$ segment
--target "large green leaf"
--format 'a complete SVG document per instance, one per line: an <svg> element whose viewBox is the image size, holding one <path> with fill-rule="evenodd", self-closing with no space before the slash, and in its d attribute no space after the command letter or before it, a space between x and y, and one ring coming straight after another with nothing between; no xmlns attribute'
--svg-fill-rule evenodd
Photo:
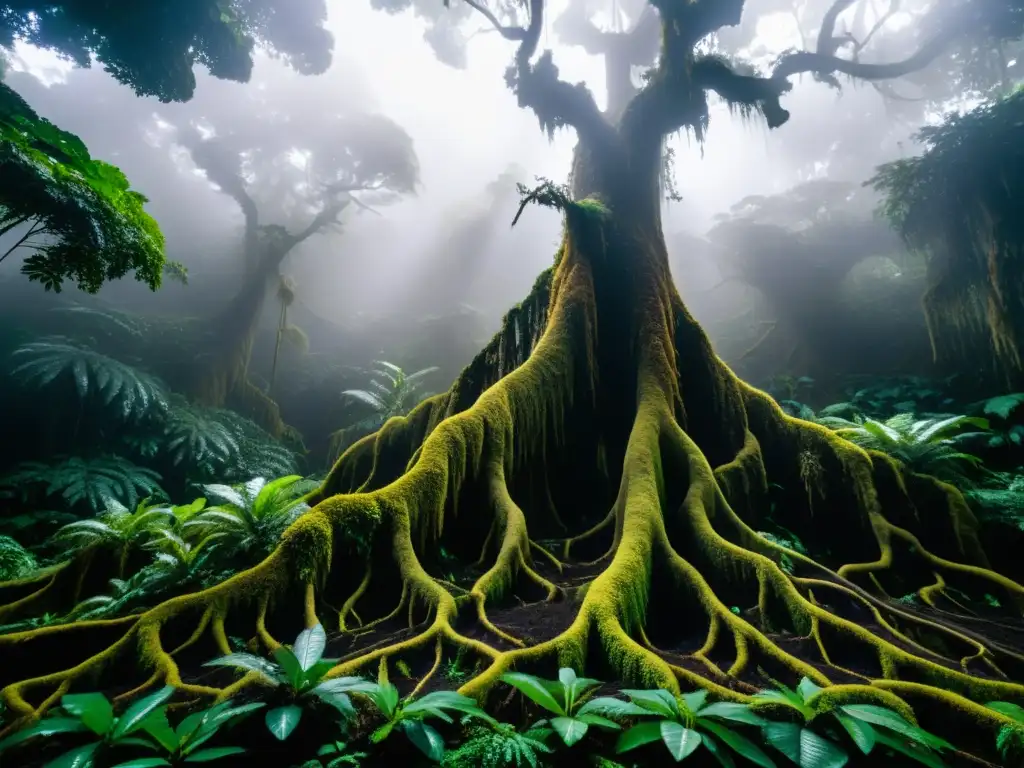
<svg viewBox="0 0 1024 768"><path fill-rule="evenodd" d="M316 684L320 682L334 667L338 665L338 659L334 658L330 659L322 659L315 663L310 669L305 671L305 680L307 685Z"/></svg>
<svg viewBox="0 0 1024 768"><path fill-rule="evenodd" d="M285 681L276 665L261 657L245 653L233 653L208 661L202 666L225 666L257 674L267 682L278 685Z"/></svg>
<svg viewBox="0 0 1024 768"><path fill-rule="evenodd" d="M76 748L64 753L53 760L45 764L44 768L91 768L94 764L94 756L100 745L99 741L91 744L87 744Z"/></svg>
<svg viewBox="0 0 1024 768"><path fill-rule="evenodd" d="M938 754L927 749L919 744L906 742L897 736L891 735L883 731L876 731L876 738L879 743L930 768L945 768L945 763Z"/></svg>
<svg viewBox="0 0 1024 768"><path fill-rule="evenodd" d="M419 720L407 720L401 722L400 726L412 743L433 762L440 763L444 756L444 740L434 728Z"/></svg>
<svg viewBox="0 0 1024 768"><path fill-rule="evenodd" d="M180 723L177 730L179 742L186 744L182 749L182 753L187 755L196 749L215 735L221 727L233 720L244 717L254 711L266 706L264 702L254 702L238 706L233 708L230 701L225 701L204 712L194 713ZM194 717L198 717L198 724L194 721L190 723L186 721Z"/></svg>
<svg viewBox="0 0 1024 768"><path fill-rule="evenodd" d="M674 720L680 716L677 703L674 696L667 691L659 689L655 690L623 689L622 693L628 697L632 702L653 713L662 715Z"/></svg>
<svg viewBox="0 0 1024 768"><path fill-rule="evenodd" d="M159 768L172 765L169 761L163 758L151 757L146 758L138 758L123 763L119 763L111 768Z"/></svg>
<svg viewBox="0 0 1024 768"><path fill-rule="evenodd" d="M815 683L809 678L805 676L801 680L797 687L797 692L806 704L809 700L814 696L821 692L822 688Z"/></svg>
<svg viewBox="0 0 1024 768"><path fill-rule="evenodd" d="M565 708L567 712L572 712L582 696L587 690L601 684L599 680L578 677L573 669L569 667L564 667L559 670L559 680L564 690L564 694Z"/></svg>
<svg viewBox="0 0 1024 768"><path fill-rule="evenodd" d="M567 747L571 747L582 739L586 734L589 728L587 723L579 719L567 717L554 717L550 722L552 727Z"/></svg>
<svg viewBox="0 0 1024 768"><path fill-rule="evenodd" d="M952 745L947 741L912 724L892 710L876 705L859 704L855 705L844 705L839 708L843 713L880 727L887 728L911 740L935 749L953 749Z"/></svg>
<svg viewBox="0 0 1024 768"><path fill-rule="evenodd" d="M118 720L112 735L114 739L130 734L142 728L145 720L160 706L166 702L174 693L174 687L166 686L159 690L133 703Z"/></svg>
<svg viewBox="0 0 1024 768"><path fill-rule="evenodd" d="M691 714L696 714L705 706L708 695L708 690L700 690L684 694L681 697L686 707Z"/></svg>
<svg viewBox="0 0 1024 768"><path fill-rule="evenodd" d="M79 718L59 717L50 717L19 731L0 742L0 752L27 740L39 736L45 737L60 734L87 732L88 728Z"/></svg>
<svg viewBox="0 0 1024 768"><path fill-rule="evenodd" d="M866 755L870 753L874 747L876 742L876 734L874 728L868 723L850 716L840 711L836 711L834 714L837 720L846 731L859 749Z"/></svg>
<svg viewBox="0 0 1024 768"><path fill-rule="evenodd" d="M373 689L366 692L366 694L374 703L385 718L390 720L394 715L400 699L399 693L396 687L387 681L376 685Z"/></svg>
<svg viewBox="0 0 1024 768"><path fill-rule="evenodd" d="M850 759L844 750L805 727L791 723L773 722L763 727L763 734L767 743L781 752L801 768L843 768Z"/></svg>
<svg viewBox="0 0 1024 768"><path fill-rule="evenodd" d="M652 721L638 724L627 730L619 736L616 745L616 753L623 753L640 747L653 742L661 740L660 722Z"/></svg>
<svg viewBox="0 0 1024 768"><path fill-rule="evenodd" d="M166 707L160 706L149 713L141 722L140 728L159 743L167 752L175 752L181 745L176 733L166 718ZM117 741L122 744L126 739L123 737Z"/></svg>
<svg viewBox="0 0 1024 768"><path fill-rule="evenodd" d="M816 714L815 710L804 702L802 695L796 691L784 685L778 684L778 689L761 690L751 698L751 704L762 704L766 703L787 706L799 712L806 722L812 720Z"/></svg>
<svg viewBox="0 0 1024 768"><path fill-rule="evenodd" d="M616 718L632 717L650 715L650 711L636 704L612 697L597 697L587 701L576 711L576 716L595 714Z"/></svg>
<svg viewBox="0 0 1024 768"><path fill-rule="evenodd" d="M566 715L563 707L547 689L538 678L523 673L511 672L501 676L501 681L515 688L541 707L557 715Z"/></svg>
<svg viewBox="0 0 1024 768"><path fill-rule="evenodd" d="M702 738L698 732L673 721L663 720L659 724L661 739L673 757L678 762L692 754L701 744Z"/></svg>
<svg viewBox="0 0 1024 768"><path fill-rule="evenodd" d="M613 720L591 713L578 714L575 717L588 725L604 728L610 730L621 730L621 725Z"/></svg>
<svg viewBox="0 0 1024 768"><path fill-rule="evenodd" d="M184 762L191 763L197 763L208 762L226 757L245 753L246 749L239 747L219 747L200 750L192 754L185 758Z"/></svg>
<svg viewBox="0 0 1024 768"><path fill-rule="evenodd" d="M1024 402L1024 393L1014 393L991 398L984 402L984 413L996 416L1001 419L1008 419L1011 413L1020 405Z"/></svg>
<svg viewBox="0 0 1024 768"><path fill-rule="evenodd" d="M62 697L61 705L65 712L81 719L84 724L95 733L102 736L109 732L115 721L112 706L106 696L101 693L84 693L80 694L69 694Z"/></svg>
<svg viewBox="0 0 1024 768"><path fill-rule="evenodd" d="M1009 702L997 701L993 701L985 704L986 707L1015 720L1020 723L1024 724L1024 707Z"/></svg>
<svg viewBox="0 0 1024 768"><path fill-rule="evenodd" d="M303 712L299 706L293 705L287 705L272 709L266 713L265 722L268 729L277 739L284 741L295 729L301 720Z"/></svg>
<svg viewBox="0 0 1024 768"><path fill-rule="evenodd" d="M749 705L731 702L716 702L702 708L698 714L702 718L715 718L749 725L762 726L768 721L753 712Z"/></svg>
<svg viewBox="0 0 1024 768"><path fill-rule="evenodd" d="M296 690L300 690L303 686L306 675L300 661L292 650L283 645L274 650L273 655L275 660L287 678L291 686Z"/></svg>
<svg viewBox="0 0 1024 768"><path fill-rule="evenodd" d="M303 671L308 670L321 659L326 648L327 637L324 628L319 623L314 626L305 630L299 634L294 644L293 651Z"/></svg>
<svg viewBox="0 0 1024 768"><path fill-rule="evenodd" d="M749 761L763 768L775 768L775 763L768 755L749 739L727 727L717 723L700 718L697 722L701 728L712 734L722 741L731 749Z"/></svg>

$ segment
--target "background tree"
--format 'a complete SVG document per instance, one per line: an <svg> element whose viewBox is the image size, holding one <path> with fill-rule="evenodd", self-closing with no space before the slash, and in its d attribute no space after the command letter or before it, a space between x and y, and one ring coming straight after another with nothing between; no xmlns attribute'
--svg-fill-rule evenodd
<svg viewBox="0 0 1024 768"><path fill-rule="evenodd" d="M1012 375L1018 373L1022 364L1021 344L1024 339L1024 268L1022 264L1024 237L1019 208L1024 160L1021 149L1024 91L1018 89L1008 96L999 98L968 112L949 115L942 124L923 128L917 138L924 150L920 155L884 165L872 182L887 195L884 212L910 247L926 255L930 282L924 301L935 353L962 353L979 328L985 328L993 349Z"/></svg>
<svg viewBox="0 0 1024 768"><path fill-rule="evenodd" d="M214 77L245 82L251 76L253 51L258 47L280 56L305 75L325 72L331 61L332 37L323 27L327 15L324 0L185 0L142 0L128 4L108 4L74 0L41 3L37 0L13 0L0 5L0 45L10 49L19 40L58 53L85 68L95 59L113 76L142 95L155 95L162 101L186 101L192 97L196 82L193 65L203 64Z"/></svg>
<svg viewBox="0 0 1024 768"><path fill-rule="evenodd" d="M799 73L888 79L929 64L958 33L991 20L1001 5L956 2L955 27L942 27L905 61L869 64L842 56L836 21L854 0L837 0L824 19L813 50L785 55L768 74L734 65L702 45L715 30L741 21L741 0L657 1L662 47L655 66L629 100L602 113L587 87L561 81L550 51L538 54L545 9L543 0L497 8L471 4L517 50L506 81L521 105L535 111L544 130L573 127L579 139L570 188L546 181L523 198L564 212L566 233L555 266L507 317L501 330L450 389L351 447L308 501L313 505L263 563L215 587L161 605L114 627L89 625L1 637L3 696L13 712L27 718L56 698L51 692L85 674L130 675L137 665L110 663L122 652L147 661L128 684L181 684L174 637L226 653L223 622L251 619L252 631L271 648L268 626L280 634L329 614L352 641L333 675L347 675L390 659L406 661L429 677L447 655L462 650L482 666L460 690L481 698L510 667L570 666L672 691L697 685L719 699L746 699L770 675L791 684L802 677L831 688L832 701L870 701L900 708L911 701L925 727L956 725L960 738L989 747L1002 717L972 701L1022 699L1019 636L1007 623L997 638L942 593L954 587L978 602L991 593L1009 615L1024 605L1024 587L992 571L977 540L976 524L958 491L855 446L823 428L787 417L769 397L739 381L718 358L672 285L661 224L664 137L681 130L706 133L711 92L778 129L789 117L779 100ZM62 600L79 575L71 567L36 583L5 586L5 612L20 615ZM775 509L787 529L814 530L812 556L788 550L755 532L769 508L769 483L782 489ZM102 636L103 653L83 641L73 658L39 652L64 632ZM517 596L546 619L541 629L512 624L507 609ZM911 611L891 597L926 588L943 610ZM472 565L454 588L442 558ZM814 499L828 499L828 526L815 519Z"/></svg>
<svg viewBox="0 0 1024 768"><path fill-rule="evenodd" d="M752 304L761 306L752 313L761 320L757 337L740 355L728 356L733 365L746 371L766 369L755 364L758 358L769 359L777 372L801 372L818 380L870 369L871 364L900 365L923 356L913 354L915 343L926 355L927 343L916 302L921 283L903 274L915 272L898 237L885 222L874 215L878 195L858 184L820 179L798 185L778 195L752 195L739 201L707 232L707 242L696 242L688 247L688 264L701 255L716 265L722 276L710 292L693 298L700 307L720 302L729 307ZM855 268L874 256L891 267L890 278L869 281L874 290L855 292L860 274ZM739 286L756 289L752 298L747 290L739 303L726 288Z"/></svg>
<svg viewBox="0 0 1024 768"><path fill-rule="evenodd" d="M411 139L402 128L383 115L324 111L315 122L296 123L274 100L273 90L247 95L245 109L232 100L221 102L213 113L204 111L174 129L173 141L187 149L193 161L220 190L237 202L244 218L243 243L244 274L237 294L214 320L202 321L210 332L192 389L202 404L221 407L230 395L238 397L240 407L277 436L285 430L275 404L248 380L246 374L253 338L268 294L281 282L280 266L293 251L310 238L339 226L341 214L351 207L365 211L372 204L386 204L415 191L419 170Z"/></svg>

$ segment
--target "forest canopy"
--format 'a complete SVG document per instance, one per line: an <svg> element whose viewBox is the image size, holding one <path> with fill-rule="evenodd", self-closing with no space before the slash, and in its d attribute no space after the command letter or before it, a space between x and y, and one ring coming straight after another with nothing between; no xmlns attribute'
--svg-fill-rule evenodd
<svg viewBox="0 0 1024 768"><path fill-rule="evenodd" d="M154 290L160 285L165 266L164 239L155 220L142 209L147 199L132 188L119 168L92 158L83 143L74 135L60 129L38 115L10 88L0 83L0 234L10 234L18 239L0 256L0 262L20 248L34 251L23 261L22 272L49 290L60 291L65 281L71 281L87 292L97 292L104 281L119 278L130 272Z"/></svg>
<svg viewBox="0 0 1024 768"><path fill-rule="evenodd" d="M325 28L326 0L134 0L130 2L107 3L90 0L67 0L63 2L40 2L36 0L15 0L0 4L0 46L11 48L18 40L55 52L81 66L88 67L95 59L119 81L133 88L140 95L153 95L164 101L187 101L195 89L194 64L204 65L215 77L246 82L251 75L253 50L258 46L283 59L304 74L320 74L330 66L333 38Z"/></svg>

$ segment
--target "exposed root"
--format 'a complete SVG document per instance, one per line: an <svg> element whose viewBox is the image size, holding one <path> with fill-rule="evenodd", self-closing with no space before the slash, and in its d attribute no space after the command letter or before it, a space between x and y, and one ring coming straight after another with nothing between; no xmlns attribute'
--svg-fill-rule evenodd
<svg viewBox="0 0 1024 768"><path fill-rule="evenodd" d="M599 300L590 266L576 249L610 247L575 229L571 217L567 242L552 283L550 311L530 314L547 329L541 335L518 314L450 390L349 448L312 501L314 507L287 531L278 549L262 564L208 590L171 599L135 617L44 628L0 637L5 703L22 718L38 716L76 685L98 685L124 672L126 657L141 662L127 696L167 683L190 695L222 699L259 682L250 676L221 687L183 678L179 668L229 650L228 624L269 652L296 629L337 614L338 641L350 644L330 676L357 674L397 660L433 660L411 689L421 693L437 676L447 650L464 651L485 667L460 690L483 699L502 673L514 668L548 672L565 664L632 685L708 690L717 698L741 701L773 679L793 683L805 675L825 687L826 701L875 701L914 715L907 701L924 702L993 733L1006 719L978 704L995 699L1024 702L1024 653L950 611L911 609L888 596L912 588L930 605L951 586L973 595L992 590L1018 609L1024 604L1024 588L990 569L976 537L976 523L957 491L849 444L823 428L787 417L768 397L736 380L721 363L665 278L604 280L629 292L625 306L639 307L628 374L610 373L600 350L621 340L595 315ZM809 549L827 553L820 562L767 541L754 531L765 508L769 478L792 487L780 512L788 526L806 526ZM517 600L540 610L569 605L575 612L568 626L539 639L502 620L504 607ZM59 586L79 578L70 566L31 583L0 587L15 598L0 609L0 615L20 615L45 603ZM86 637L112 637L73 660L44 653L54 638L73 647ZM437 563L442 548L473 567L449 575ZM822 466L811 481L800 472L804 451ZM601 486L605 464L620 467L615 486ZM569 588L563 578L575 568L586 570L585 582ZM628 412L626 418L601 418L611 403ZM585 548L597 557L585 566L570 557ZM648 242L650 263L660 264L665 255ZM537 543L560 539L559 557Z"/></svg>

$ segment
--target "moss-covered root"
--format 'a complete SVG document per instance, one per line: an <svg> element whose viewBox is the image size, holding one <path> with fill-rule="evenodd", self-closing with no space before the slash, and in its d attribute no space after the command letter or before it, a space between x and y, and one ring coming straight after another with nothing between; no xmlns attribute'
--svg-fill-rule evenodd
<svg viewBox="0 0 1024 768"><path fill-rule="evenodd" d="M203 647L222 654L230 653L227 625L253 633L253 640L269 652L280 644L268 629L269 612L288 613L286 595L305 594L299 624L325 623L333 610L339 630L363 632L405 611L415 634L405 641L368 649L342 661L331 674L345 674L397 655L445 644L466 648L486 660L498 657L496 648L458 634L453 625L461 603L472 602L479 623L497 640L520 646L522 641L497 628L487 619L487 602L499 599L524 579L553 599L559 590L533 568L532 550L542 551L528 538L525 515L510 498L504 477L520 463L529 464L543 447L543 436L556 432L578 386L571 352L588 346L586 315L586 275L578 271L558 289L566 299L528 361L478 398L473 407L432 424L407 471L374 492L346 495L312 494L315 507L289 528L277 550L261 564L209 589L167 601L141 614L111 621L85 621L0 636L2 699L19 717L8 729L43 713L73 687L123 685L134 657L143 675L131 693L164 682L189 694L222 698L258 681L251 675L225 688L185 681L179 671L179 658ZM451 516L460 514L456 501L466 489L479 489L485 513L473 510L487 536L476 542L483 572L467 595L426 573L417 555L436 546ZM379 599L361 600L372 592L376 574L387 585L396 573L401 587L394 608L364 622L358 613L362 601L374 610ZM56 585L58 574L39 579L38 584L10 585L20 595L2 610L13 613L40 599ZM362 574L337 610L324 597L338 570ZM373 463L390 461L389 450L374 451ZM354 570L346 559L354 554L365 559ZM74 651L53 654L54 645L70 646Z"/></svg>

